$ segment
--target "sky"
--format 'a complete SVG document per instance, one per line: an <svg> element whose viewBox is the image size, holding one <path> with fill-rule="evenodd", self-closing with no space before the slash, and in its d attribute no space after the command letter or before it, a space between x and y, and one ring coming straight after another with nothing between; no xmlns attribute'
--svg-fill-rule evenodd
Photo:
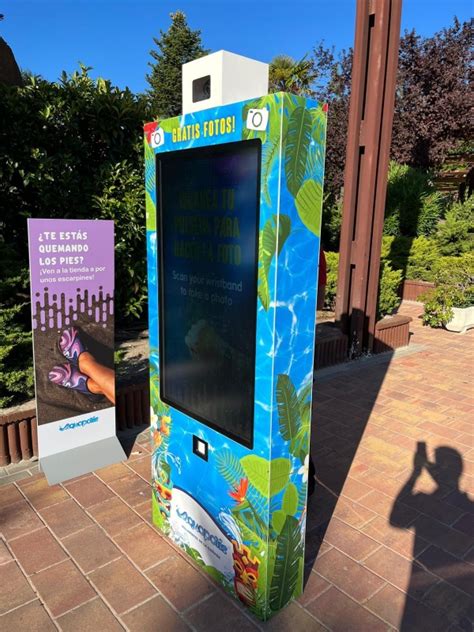
<svg viewBox="0 0 474 632"><path fill-rule="evenodd" d="M79 61L93 67L92 76L102 76L122 88L128 85L134 92L144 91L148 86L145 76L148 71L149 52L153 45L153 37L158 37L160 29L166 30L170 23L169 13L178 10L184 11L192 28L202 30L203 45L212 51L224 49L267 62L276 55L284 53L298 59L311 52L315 44L321 40L339 50L353 45L356 0L0 0L0 12L6 16L0 24L0 34L12 48L20 67L53 81L65 70L71 72L77 69ZM472 0L403 0L402 31L414 28L421 35L428 36L452 23L454 14L462 21L470 19L472 12Z"/></svg>

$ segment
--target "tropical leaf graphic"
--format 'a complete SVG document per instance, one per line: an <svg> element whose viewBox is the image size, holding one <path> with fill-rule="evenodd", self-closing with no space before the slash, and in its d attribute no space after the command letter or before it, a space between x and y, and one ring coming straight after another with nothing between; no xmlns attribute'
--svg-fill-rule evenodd
<svg viewBox="0 0 474 632"><path fill-rule="evenodd" d="M216 458L217 464L217 468L219 472L227 482L229 485L233 486L239 483L241 479L245 477L245 473L238 458L229 450L224 450L218 454Z"/></svg>
<svg viewBox="0 0 474 632"><path fill-rule="evenodd" d="M287 215L281 213L279 217L278 230L278 244L277 242L278 250L279 255L291 231L291 218ZM276 222L276 216L274 216L274 222Z"/></svg>
<svg viewBox="0 0 474 632"><path fill-rule="evenodd" d="M305 177L308 150L311 142L312 124L312 119L310 113L303 107L297 107L291 115L288 125L288 130L286 140L285 163L285 168L287 187L293 196L296 197Z"/></svg>
<svg viewBox="0 0 474 632"><path fill-rule="evenodd" d="M287 516L280 534L277 539L276 556L270 588L270 606L273 611L278 611L290 601L296 587L299 574L299 567L300 561L303 551L301 544L301 537L300 526L297 519L292 516Z"/></svg>
<svg viewBox="0 0 474 632"><path fill-rule="evenodd" d="M303 224L314 234L320 236L321 220L322 198L323 193L321 184L312 179L305 181L299 190L296 199L296 205L299 216Z"/></svg>
<svg viewBox="0 0 474 632"><path fill-rule="evenodd" d="M280 432L283 438L287 441L292 441L296 436L300 427L300 411L297 393L295 388L288 375L284 374L279 374L277 379L276 394L278 409Z"/></svg>
<svg viewBox="0 0 474 632"><path fill-rule="evenodd" d="M278 493L284 489L288 483L291 469L291 463L289 459L285 458L277 458L271 460L270 497Z"/></svg>
<svg viewBox="0 0 474 632"><path fill-rule="evenodd" d="M268 277L265 273L263 265L261 265L258 272L258 296L260 300L265 311L267 311L269 307L270 301L270 295L268 281Z"/></svg>
<svg viewBox="0 0 474 632"><path fill-rule="evenodd" d="M282 458L273 459L271 462L257 455L248 455L240 459L241 463L250 484L264 497L272 496L278 493L287 485L291 468L290 459Z"/></svg>
<svg viewBox="0 0 474 632"><path fill-rule="evenodd" d="M289 483L284 493L282 501L282 510L288 515L293 515L296 513L298 506L298 489L293 483Z"/></svg>
<svg viewBox="0 0 474 632"><path fill-rule="evenodd" d="M283 510L280 509L273 512L272 517L272 524L274 531L278 534L280 534L284 525L287 515L287 513Z"/></svg>
<svg viewBox="0 0 474 632"><path fill-rule="evenodd" d="M180 117L173 117L173 118L162 120L164 121L159 121L159 127L165 131L165 132L169 133L173 131L173 129L180 127Z"/></svg>
<svg viewBox="0 0 474 632"><path fill-rule="evenodd" d="M259 246L258 295L266 312L270 303L270 297L269 276L271 264L277 247L276 229L277 217L275 214L265 222L264 228L260 231L259 240ZM282 214L279 216L278 229L278 253L279 255L291 231L291 220L289 216Z"/></svg>
<svg viewBox="0 0 474 632"><path fill-rule="evenodd" d="M261 164L263 188L262 190L264 198L267 204L271 207L271 199L269 191L269 179L273 166L275 160L279 153L281 142L280 136L270 137L269 142L264 145L262 155L262 164Z"/></svg>

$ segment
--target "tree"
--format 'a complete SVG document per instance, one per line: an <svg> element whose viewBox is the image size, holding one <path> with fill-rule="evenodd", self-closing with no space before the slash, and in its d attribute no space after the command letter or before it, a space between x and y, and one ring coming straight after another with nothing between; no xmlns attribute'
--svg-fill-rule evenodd
<svg viewBox="0 0 474 632"><path fill-rule="evenodd" d="M208 53L203 47L201 41L201 32L198 30L192 31L188 25L185 14L180 11L170 14L172 22L167 32L160 31L160 38L153 38L159 52L151 49L150 54L154 61L149 63L152 70L147 76L147 80L151 87L149 91L153 115L166 118L176 116L181 113L182 101L182 64L192 61Z"/></svg>
<svg viewBox="0 0 474 632"><path fill-rule="evenodd" d="M298 62L288 55L278 55L271 61L269 69L269 90L271 93L283 91L306 96L314 96L314 92L312 85L315 78L312 61L304 58Z"/></svg>
<svg viewBox="0 0 474 632"><path fill-rule="evenodd" d="M470 67L471 27L468 22L461 24L456 17L452 26L444 29L428 38L422 38L413 31L405 33L401 40L391 155L397 161L420 167L438 166L444 159L449 150L455 147L459 141L468 140L472 137Z"/></svg>

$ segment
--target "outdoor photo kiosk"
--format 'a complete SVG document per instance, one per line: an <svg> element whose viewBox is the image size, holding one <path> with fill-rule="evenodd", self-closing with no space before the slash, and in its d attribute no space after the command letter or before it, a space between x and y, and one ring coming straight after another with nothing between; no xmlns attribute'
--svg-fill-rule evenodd
<svg viewBox="0 0 474 632"><path fill-rule="evenodd" d="M326 107L284 92L265 96L268 69L264 64L222 52L184 66L184 84L188 77L193 89L184 92L185 115L145 125L146 181L152 438L153 444L153 514L156 525L189 555L209 575L264 620L302 593L313 374L313 360L325 142ZM229 75L243 86L239 94L247 100L226 104L226 94L236 92L224 86Z"/></svg>

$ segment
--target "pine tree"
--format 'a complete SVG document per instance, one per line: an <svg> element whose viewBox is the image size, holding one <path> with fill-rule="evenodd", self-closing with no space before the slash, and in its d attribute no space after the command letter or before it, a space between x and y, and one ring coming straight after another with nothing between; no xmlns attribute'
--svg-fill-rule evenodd
<svg viewBox="0 0 474 632"><path fill-rule="evenodd" d="M151 49L150 54L154 61L149 63L152 69L147 79L151 87L149 91L153 115L164 118L181 114L182 96L182 64L189 62L208 53L203 47L201 40L201 32L197 30L191 30L187 22L185 14L180 11L170 14L172 22L167 32L160 31L160 38L153 38L159 52Z"/></svg>

